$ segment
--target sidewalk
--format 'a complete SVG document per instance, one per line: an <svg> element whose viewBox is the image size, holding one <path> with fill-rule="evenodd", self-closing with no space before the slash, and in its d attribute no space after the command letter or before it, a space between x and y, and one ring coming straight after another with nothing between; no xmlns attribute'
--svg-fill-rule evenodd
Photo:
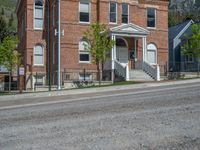
<svg viewBox="0 0 200 150"><path fill-rule="evenodd" d="M129 90L133 89L133 90L146 88L151 87L167 86L172 85L178 85L190 83L198 83L198 81L200 85L200 79L193 79L189 80L184 80L172 81L160 82L146 83L127 85L114 86L102 87L98 87L90 88L78 89L66 90L56 91L46 92L28 93L14 95L0 96L0 101L11 100L23 99L27 99L32 98L32 99L37 98L48 97L70 95L86 94L93 93L110 92L114 91Z"/></svg>

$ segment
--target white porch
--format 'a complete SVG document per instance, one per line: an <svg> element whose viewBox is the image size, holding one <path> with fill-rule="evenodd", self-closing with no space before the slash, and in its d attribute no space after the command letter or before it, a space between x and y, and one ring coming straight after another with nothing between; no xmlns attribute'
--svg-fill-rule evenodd
<svg viewBox="0 0 200 150"><path fill-rule="evenodd" d="M149 63L147 59L147 36L149 33L149 31L143 28L133 24L125 24L127 25L122 25L112 28L111 29L111 36L112 40L117 41L117 39L122 38L134 38L134 41L132 42L136 43L135 39L142 39L142 52L141 69L155 80L158 81L160 80L160 71L159 66L157 63L152 65L152 64ZM119 49L116 42L115 41L115 46L114 44L112 49L111 56L111 66L112 72L111 79L112 77L112 82L114 82L115 75L116 73L122 77L127 81L131 80L130 79L130 73L131 69L129 63L129 53L128 46L127 44L127 49L122 47ZM136 46L135 49L136 51Z"/></svg>

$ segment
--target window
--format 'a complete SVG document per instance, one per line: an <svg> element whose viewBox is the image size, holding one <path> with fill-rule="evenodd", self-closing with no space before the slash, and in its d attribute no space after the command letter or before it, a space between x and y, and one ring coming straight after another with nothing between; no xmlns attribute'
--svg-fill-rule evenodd
<svg viewBox="0 0 200 150"><path fill-rule="evenodd" d="M41 45L36 45L34 49L34 65L44 65L44 53L43 46Z"/></svg>
<svg viewBox="0 0 200 150"><path fill-rule="evenodd" d="M154 28L156 27L156 10L153 8L148 8L147 11L147 27Z"/></svg>
<svg viewBox="0 0 200 150"><path fill-rule="evenodd" d="M152 64L156 64L157 62L157 49L155 45L153 44L148 44L147 49L147 59L148 63Z"/></svg>
<svg viewBox="0 0 200 150"><path fill-rule="evenodd" d="M80 21L81 22L90 22L90 12L89 14L90 10L90 4L88 0L80 0L79 9L79 15L80 19L79 17Z"/></svg>
<svg viewBox="0 0 200 150"><path fill-rule="evenodd" d="M90 57L89 50L88 52L85 48L85 46L88 46L88 43L85 41L81 41L79 44L79 61L82 62L90 62Z"/></svg>
<svg viewBox="0 0 200 150"><path fill-rule="evenodd" d="M43 29L43 2L40 0L35 0L35 4L34 17L34 28L37 29Z"/></svg>
<svg viewBox="0 0 200 150"><path fill-rule="evenodd" d="M92 79L92 75L90 74L79 74L79 80L84 81L91 81Z"/></svg>
<svg viewBox="0 0 200 150"><path fill-rule="evenodd" d="M116 23L117 21L117 3L115 2L110 2L110 22L112 23Z"/></svg>
<svg viewBox="0 0 200 150"><path fill-rule="evenodd" d="M192 54L189 54L185 56L185 61L186 63L190 63L194 62L194 58Z"/></svg>
<svg viewBox="0 0 200 150"><path fill-rule="evenodd" d="M36 75L35 78L35 85L40 85L40 86L44 84L44 76L42 75Z"/></svg>
<svg viewBox="0 0 200 150"><path fill-rule="evenodd" d="M128 15L129 13L129 9L128 11L129 6L128 8L129 5L125 3L122 3L122 23L126 23L126 25L129 21L129 17Z"/></svg>

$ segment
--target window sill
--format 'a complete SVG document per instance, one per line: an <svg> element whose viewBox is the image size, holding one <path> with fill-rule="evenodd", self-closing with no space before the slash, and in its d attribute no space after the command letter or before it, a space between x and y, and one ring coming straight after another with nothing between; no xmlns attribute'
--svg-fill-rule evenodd
<svg viewBox="0 0 200 150"><path fill-rule="evenodd" d="M91 64L91 61L79 61L79 64Z"/></svg>
<svg viewBox="0 0 200 150"><path fill-rule="evenodd" d="M34 31L43 31L43 28L34 28Z"/></svg>
<svg viewBox="0 0 200 150"><path fill-rule="evenodd" d="M33 67L44 67L44 64L34 64Z"/></svg>
<svg viewBox="0 0 200 150"><path fill-rule="evenodd" d="M147 27L147 29L152 30L156 30L158 28L154 27Z"/></svg>
<svg viewBox="0 0 200 150"><path fill-rule="evenodd" d="M109 22L110 25L117 25L117 22Z"/></svg>
<svg viewBox="0 0 200 150"><path fill-rule="evenodd" d="M86 24L87 25L91 23L89 22L83 22L79 21L79 24Z"/></svg>

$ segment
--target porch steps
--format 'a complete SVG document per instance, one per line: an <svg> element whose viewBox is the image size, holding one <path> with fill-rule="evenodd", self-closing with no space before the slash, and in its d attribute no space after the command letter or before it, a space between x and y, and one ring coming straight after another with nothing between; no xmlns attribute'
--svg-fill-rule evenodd
<svg viewBox="0 0 200 150"><path fill-rule="evenodd" d="M156 81L154 79L142 70L130 70L129 75L130 81Z"/></svg>

